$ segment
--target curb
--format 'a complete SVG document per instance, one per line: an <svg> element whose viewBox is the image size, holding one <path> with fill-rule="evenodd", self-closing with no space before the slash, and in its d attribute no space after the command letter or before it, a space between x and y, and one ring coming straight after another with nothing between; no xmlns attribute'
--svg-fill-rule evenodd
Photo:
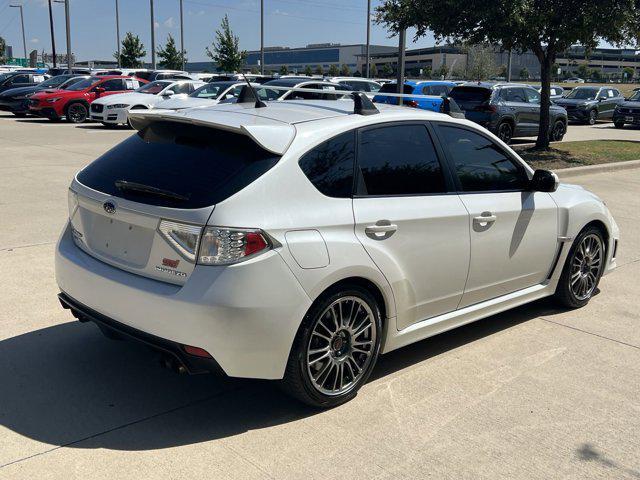
<svg viewBox="0 0 640 480"><path fill-rule="evenodd" d="M640 160L634 160L630 161L626 161L592 165L553 170L558 175L560 179L578 177L591 174L605 172L631 169L640 168Z"/></svg>

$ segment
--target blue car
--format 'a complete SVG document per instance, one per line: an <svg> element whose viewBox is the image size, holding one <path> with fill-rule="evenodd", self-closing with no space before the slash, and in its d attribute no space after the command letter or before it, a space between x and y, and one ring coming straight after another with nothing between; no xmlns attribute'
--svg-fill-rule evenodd
<svg viewBox="0 0 640 480"><path fill-rule="evenodd" d="M434 97L430 99L414 97L404 97L403 104L407 106L438 112L442 103L442 96L448 94L452 88L456 86L455 82L445 81L436 81L427 80L423 81L406 81L404 85L404 94L427 95ZM398 98L380 95L375 95L372 102L398 105ZM378 93L397 93L397 88L396 81L382 86Z"/></svg>

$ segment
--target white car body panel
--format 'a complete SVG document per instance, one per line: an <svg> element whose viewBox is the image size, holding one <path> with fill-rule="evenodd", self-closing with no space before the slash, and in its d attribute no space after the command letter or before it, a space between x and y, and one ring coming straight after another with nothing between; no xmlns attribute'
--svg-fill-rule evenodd
<svg viewBox="0 0 640 480"><path fill-rule="evenodd" d="M294 337L309 307L324 291L342 280L356 278L373 285L383 299L384 323L382 353L553 293L572 242L584 226L593 221L601 222L608 234L606 272L616 267L611 253L620 233L605 205L594 195L578 187L562 185L553 193L513 194L498 203L495 195L441 195L389 198L328 198L317 190L302 171L297 161L310 149L340 133L373 124L407 120L449 122L478 130L506 149L510 148L472 122L422 110L379 105L380 115L350 115L351 101L272 102L265 109L241 104L183 110L179 112L152 111L131 113L132 122L137 129L158 118L239 132L283 157L266 173L224 201L200 210L171 209L116 199L119 209L112 218L136 224L144 216L151 226L161 218L200 225L260 228L273 240L274 249L240 264L225 266L192 265L188 276L178 283L143 270L135 274L121 260L107 258L94 250L77 248L68 223L57 245L56 276L61 291L83 304L126 325L185 345L195 345L208 351L230 376L272 379L282 379ZM108 196L74 181L70 188L78 194L80 205L95 202L96 209ZM367 235L364 229L382 219L398 226L394 234L382 241ZM487 210L495 213L497 220L485 231L474 231L474 217ZM166 250L151 246L150 268Z"/></svg>

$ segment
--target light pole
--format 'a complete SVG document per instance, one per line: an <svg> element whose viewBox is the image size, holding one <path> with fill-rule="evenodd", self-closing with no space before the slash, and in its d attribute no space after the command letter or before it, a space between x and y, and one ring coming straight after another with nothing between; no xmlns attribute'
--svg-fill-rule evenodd
<svg viewBox="0 0 640 480"><path fill-rule="evenodd" d="M370 20L371 0L367 0L367 12L366 35L366 74L362 76L366 78L370 78Z"/></svg>
<svg viewBox="0 0 640 480"><path fill-rule="evenodd" d="M27 59L27 55L26 42L24 25L23 10L23 5L17 5L11 4L10 7L15 8L19 8L20 10L21 24L22 32L23 44L24 56L25 60Z"/></svg>
<svg viewBox="0 0 640 480"><path fill-rule="evenodd" d="M152 69L155 70L156 68L156 57L155 36L155 32L154 9L154 4L153 0L150 0L150 5L151 27L151 39L152 47L151 45L152 57Z"/></svg>
<svg viewBox="0 0 640 480"><path fill-rule="evenodd" d="M404 90L404 81L405 59L406 37L406 28L401 25L399 33L399 39L397 73L397 93L402 94ZM398 105L403 105L403 97L398 97Z"/></svg>
<svg viewBox="0 0 640 480"><path fill-rule="evenodd" d="M182 69L184 72L185 68L185 59L184 38L184 34L183 11L183 0L179 0L180 14L180 37L181 59Z"/></svg>
<svg viewBox="0 0 640 480"><path fill-rule="evenodd" d="M119 22L119 4L118 0L115 0L115 4L116 26L117 48L117 54L118 58L117 61L117 65L120 69L121 65L121 57L120 59L121 53L120 35Z"/></svg>
<svg viewBox="0 0 640 480"><path fill-rule="evenodd" d="M55 43L54 26L52 8L52 4L51 0L48 0L48 5L50 25L51 39L52 47L53 67L56 68L57 66L56 50Z"/></svg>
<svg viewBox="0 0 640 480"><path fill-rule="evenodd" d="M260 45L260 71L261 75L264 75L264 0L261 0L260 7L261 18L260 31L261 40Z"/></svg>
<svg viewBox="0 0 640 480"><path fill-rule="evenodd" d="M70 9L69 0L53 0L54 2L59 3L64 3L65 7L65 19L66 27L67 59L67 67L68 73L72 73L72 64L71 41L70 18Z"/></svg>

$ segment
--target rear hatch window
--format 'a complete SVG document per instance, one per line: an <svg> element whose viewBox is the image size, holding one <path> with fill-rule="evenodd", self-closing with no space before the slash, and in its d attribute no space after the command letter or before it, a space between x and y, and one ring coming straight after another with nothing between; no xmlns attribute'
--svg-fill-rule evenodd
<svg viewBox="0 0 640 480"><path fill-rule="evenodd" d="M492 90L485 88L461 86L452 89L449 96L454 99L458 106L464 110L472 110L475 108L488 102L491 96Z"/></svg>
<svg viewBox="0 0 640 480"><path fill-rule="evenodd" d="M264 150L247 136L211 128L170 122L157 122L150 125L101 156L78 174L77 180L85 186L103 193L141 203L166 207L186 209L196 209L215 205L241 190L265 173L276 164L280 157Z"/></svg>

